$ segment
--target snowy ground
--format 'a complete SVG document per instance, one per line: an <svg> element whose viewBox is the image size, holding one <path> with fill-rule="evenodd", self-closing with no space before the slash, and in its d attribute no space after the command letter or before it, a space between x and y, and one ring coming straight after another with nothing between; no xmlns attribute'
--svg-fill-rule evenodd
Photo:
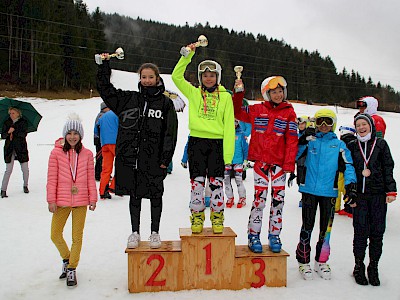
<svg viewBox="0 0 400 300"><path fill-rule="evenodd" d="M78 287L72 290L67 289L64 281L58 280L61 267L61 259L50 239L51 214L47 210L45 187L46 183L48 157L55 139L60 136L67 114L76 111L83 120L85 130L84 145L94 151L92 130L94 120L99 110L101 98L85 100L48 100L47 99L23 99L32 103L43 116L38 132L28 134L28 145L30 153L30 194L24 194L22 190L22 177L18 162L16 163L7 192L10 198L0 199L0 264L1 270L0 299L66 299L69 295L73 299L199 299L269 299L273 298L296 299L400 299L400 265L397 255L400 243L396 229L400 227L400 215L399 200L389 205L383 255L380 264L381 287L358 286L351 275L353 267L352 242L353 229L350 218L339 216L335 218L331 238L331 256L329 262L332 269L332 280L325 281L315 275L313 281L305 281L300 278L294 253L298 240L301 223L301 210L298 206L299 194L296 187L287 188L282 236L283 248L291 255L288 259L287 288L265 288L236 291L205 291L199 290L172 292L129 294L127 284L127 256L124 252L127 238L130 233L130 223L127 197L115 197L111 200L99 201L96 211L88 212L80 263L77 271ZM189 191L188 171L179 165L188 133L188 115L186 111L179 114L179 139L174 158L174 171L165 181L164 207L160 233L163 240L179 240L179 228L189 227L189 211L188 207ZM246 232L250 205L240 209L234 208L225 210L225 226L229 226L237 233L236 244L246 244ZM381 112L388 125L386 137L391 147L395 162L400 162L399 143L395 135L400 125L398 114ZM113 81L123 89L137 89L137 75L115 71ZM148 201L143 201L141 236L144 241L150 234L150 210ZM357 110L338 108L338 125L350 124ZM297 115L312 115L321 107L294 104ZM251 170L245 183L250 204L253 192ZM164 78L167 88L176 90L168 74ZM70 242L70 220L64 231ZM262 242L267 243L265 221L262 234ZM318 229L313 232L313 256ZM395 178L399 180L400 169L396 165ZM0 175L5 171L5 163L0 163ZM206 226L211 225L206 218Z"/></svg>

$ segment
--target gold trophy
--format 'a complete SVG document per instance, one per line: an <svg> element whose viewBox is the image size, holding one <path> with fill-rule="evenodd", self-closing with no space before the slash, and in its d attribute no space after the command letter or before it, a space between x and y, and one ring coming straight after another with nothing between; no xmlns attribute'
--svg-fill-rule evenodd
<svg viewBox="0 0 400 300"><path fill-rule="evenodd" d="M116 57L116 58L120 60L124 59L124 52L122 48L120 47L116 49L114 53L110 54L108 54L108 58ZM105 54L96 54L95 57L95 62L100 65L100 63L101 65L103 60L107 59L107 55Z"/></svg>
<svg viewBox="0 0 400 300"><path fill-rule="evenodd" d="M198 38L197 42L193 43L196 48L199 47L205 47L208 45L208 41L206 37L204 35L200 35ZM192 52L192 50L189 46L183 47L181 48L180 52L183 56L187 57L190 52Z"/></svg>
<svg viewBox="0 0 400 300"><path fill-rule="evenodd" d="M243 66L236 66L235 65L234 70L236 74L237 79L241 79L241 77L242 73L241 73L243 70ZM235 92L240 92L244 91L244 86L242 83L236 86L235 87Z"/></svg>

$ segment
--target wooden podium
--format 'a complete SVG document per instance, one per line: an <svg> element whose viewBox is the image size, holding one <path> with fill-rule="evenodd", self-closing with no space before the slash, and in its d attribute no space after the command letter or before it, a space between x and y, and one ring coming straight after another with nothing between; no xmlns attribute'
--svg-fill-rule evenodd
<svg viewBox="0 0 400 300"><path fill-rule="evenodd" d="M289 254L283 250L279 253L274 253L270 251L268 246L263 246L263 253L254 253L249 250L247 245L241 245L235 246L235 232L229 227L225 227L222 234L214 234L211 228L204 228L202 234L192 234L191 228L179 228L181 241L163 241L160 249L149 249L149 242L140 242L139 247L135 249L126 249L125 251L128 255L128 287L130 293L185 290L194 289L225 289L238 290L252 287L256 288L264 286L275 287L287 286L287 258Z"/></svg>

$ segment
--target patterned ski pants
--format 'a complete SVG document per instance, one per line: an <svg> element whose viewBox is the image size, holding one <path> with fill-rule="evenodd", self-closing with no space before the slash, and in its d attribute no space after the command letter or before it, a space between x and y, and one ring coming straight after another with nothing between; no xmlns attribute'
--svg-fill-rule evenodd
<svg viewBox="0 0 400 300"><path fill-rule="evenodd" d="M203 176L199 176L191 180L191 200L189 205L191 212L201 212L205 210L205 202L204 195L205 179ZM209 177L209 187L211 191L210 203L210 207L211 211L218 212L224 210L224 204L223 181L223 177Z"/></svg>
<svg viewBox="0 0 400 300"><path fill-rule="evenodd" d="M246 198L246 190L243 181L242 177L243 173L243 164L231 164L229 165L225 165L224 179L225 189L225 193L228 199L230 198L234 198L232 185L231 184L231 174L233 168L235 176L235 181L237 186L239 197L240 198Z"/></svg>
<svg viewBox="0 0 400 300"><path fill-rule="evenodd" d="M248 229L248 234L258 234L261 232L263 213L266 203L269 183L271 180L271 196L272 196L270 209L269 226L269 234L276 235L280 234L282 227L282 212L284 204L285 189L286 173L284 173L281 167L274 165L268 165L260 161L256 161L254 167L254 198L249 218Z"/></svg>
<svg viewBox="0 0 400 300"><path fill-rule="evenodd" d="M57 207L57 211L53 214L51 226L51 239L59 251L60 255L63 259L69 259L69 263L68 268L76 268L79 262L82 245L83 235L87 210L87 206L82 206L78 207ZM67 220L72 211L72 241L71 250L69 249L67 244L63 236L63 231Z"/></svg>

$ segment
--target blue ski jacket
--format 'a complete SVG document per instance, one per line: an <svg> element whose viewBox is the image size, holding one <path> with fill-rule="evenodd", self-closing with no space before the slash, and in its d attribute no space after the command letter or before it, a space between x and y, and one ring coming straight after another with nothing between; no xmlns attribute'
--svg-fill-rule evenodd
<svg viewBox="0 0 400 300"><path fill-rule="evenodd" d="M337 198L338 194L338 188L337 186L339 170L339 163L344 165L344 171L345 185L357 182L351 154L344 142L338 139L335 133L331 132L326 133L318 132L317 131L315 140L310 140L307 145L299 145L298 156L307 150L307 154L305 164L305 177L301 183L300 181L299 191L302 193L307 193L318 196Z"/></svg>
<svg viewBox="0 0 400 300"><path fill-rule="evenodd" d="M244 160L247 160L248 150L248 145L245 138L245 133L241 127L241 123L236 129L235 136L235 147L234 156L232 162L232 164L243 164Z"/></svg>
<svg viewBox="0 0 400 300"><path fill-rule="evenodd" d="M100 138L101 146L103 146L107 144L116 144L117 137L119 124L119 120L117 116L114 112L110 110L103 114L98 120L96 125L100 125L94 127L94 135L99 135L98 129L99 130L100 128Z"/></svg>

